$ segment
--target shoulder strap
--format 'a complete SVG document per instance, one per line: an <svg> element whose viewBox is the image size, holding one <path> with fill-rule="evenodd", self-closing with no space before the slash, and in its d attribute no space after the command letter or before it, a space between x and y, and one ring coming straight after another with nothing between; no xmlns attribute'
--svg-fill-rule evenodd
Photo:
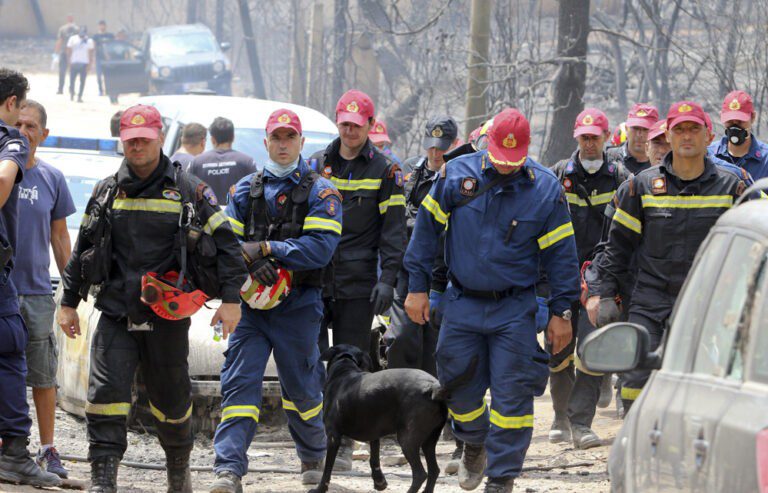
<svg viewBox="0 0 768 493"><path fill-rule="evenodd" d="M261 170L253 174L250 185L249 197L245 219L244 228L245 237L248 238L253 232L253 218L255 206L255 202L263 199L264 190L263 177L263 171Z"/></svg>
<svg viewBox="0 0 768 493"><path fill-rule="evenodd" d="M307 202L312 188L319 177L319 174L312 170L310 172L304 175L297 186L291 191L291 199L294 204L301 204Z"/></svg>

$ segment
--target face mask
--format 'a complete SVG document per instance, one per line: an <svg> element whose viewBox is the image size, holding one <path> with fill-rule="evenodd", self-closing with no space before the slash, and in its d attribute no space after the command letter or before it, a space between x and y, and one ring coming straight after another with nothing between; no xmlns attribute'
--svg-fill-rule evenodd
<svg viewBox="0 0 768 493"><path fill-rule="evenodd" d="M281 165L275 162L270 159L268 159L265 165L265 169L278 178L282 178L289 175L298 167L298 163L299 159L297 158L294 162L288 165Z"/></svg>
<svg viewBox="0 0 768 493"><path fill-rule="evenodd" d="M749 132L741 127L736 126L732 126L725 129L725 134L727 137L729 142L734 145L740 145L744 143L749 136Z"/></svg>
<svg viewBox="0 0 768 493"><path fill-rule="evenodd" d="M587 173L592 174L596 173L601 167L603 163L602 159L595 160L581 160L581 163L584 169Z"/></svg>

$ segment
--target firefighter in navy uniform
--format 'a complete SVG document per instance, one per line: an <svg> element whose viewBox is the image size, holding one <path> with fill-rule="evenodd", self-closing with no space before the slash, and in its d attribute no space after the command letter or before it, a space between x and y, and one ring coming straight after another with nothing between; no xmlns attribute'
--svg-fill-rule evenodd
<svg viewBox="0 0 768 493"><path fill-rule="evenodd" d="M654 106L643 103L636 103L629 112L625 124L627 136L625 142L619 146L606 149L606 157L608 161L619 162L632 174L637 174L651 166L646 150L646 145L648 138L648 131L658 119L658 111Z"/></svg>
<svg viewBox="0 0 768 493"><path fill-rule="evenodd" d="M88 396L85 407L91 469L91 492L116 492L118 467L126 448L126 422L131 406L131 388L139 362L148 395L150 409L156 420L160 443L165 451L169 492L192 492L188 458L193 447L191 387L188 371L189 318L209 296L219 296L222 302L210 324L222 323L225 332L232 331L240 318L239 291L247 275L238 244L224 212L219 210L214 194L202 181L188 174L162 154L161 116L153 106L136 105L122 113L120 134L126 156L117 174L100 181L94 188L73 253L63 275L63 295L56 322L71 339L81 333L76 308L88 294L88 285L101 284L95 305L102 312L92 343ZM217 286L208 285L213 278Z"/></svg>
<svg viewBox="0 0 768 493"><path fill-rule="evenodd" d="M301 463L302 484L318 484L322 473L320 466L326 450L326 438L323 422L322 391L325 375L317 344L323 310L321 287L324 267L329 263L342 234L342 210L340 194L330 182L311 171L300 155L303 142L301 123L297 115L290 110L278 109L270 115L267 123L265 144L270 155L264 170L243 178L236 186L227 207L227 213L237 236L241 239L252 282L243 292L243 318L230 340L222 375L222 420L214 438L216 479L210 493L234 493L241 490L241 478L249 469L246 453L257 429L263 377L270 353L274 353L283 395L282 403ZM291 274L290 290L286 292L284 280L288 270ZM265 296L258 292L267 288L273 289Z"/></svg>
<svg viewBox="0 0 768 493"><path fill-rule="evenodd" d="M627 179L629 174L621 164L608 162L602 149L610 134L608 119L600 109L588 108L578 115L574 128L574 137L578 143L578 148L570 159L558 162L552 169L563 186L573 222L579 262L580 266L592 258L593 251L602 238L605 206L612 200L619 185ZM550 442L570 441L572 435L574 447L583 449L599 446L601 441L591 428L601 390L602 374L590 372L580 362L577 349L577 340L581 341L596 328L588 320L587 312L577 303L572 306L574 337L568 348L550 359L550 389L555 415L549 435Z"/></svg>
<svg viewBox="0 0 768 493"><path fill-rule="evenodd" d="M705 113L698 104L687 100L672 105L667 115L667 137L672 149L665 157L662 163L631 178L619 189L607 244L601 263L599 290L600 299L597 317L598 326L617 321L621 315L616 299L623 279L627 277L631 257L635 253L638 268L637 277L628 311L628 321L645 326L651 337L650 351L658 347L676 299L699 247L718 218L729 209L746 187L739 174L716 164L707 154L707 146L711 139L711 131L707 128ZM650 370L635 370L622 375L621 397L627 410L640 393L649 375Z"/></svg>

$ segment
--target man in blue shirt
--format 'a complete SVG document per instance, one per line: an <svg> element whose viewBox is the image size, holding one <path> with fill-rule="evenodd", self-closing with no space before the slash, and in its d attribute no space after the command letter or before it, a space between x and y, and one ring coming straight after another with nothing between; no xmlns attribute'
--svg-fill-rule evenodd
<svg viewBox="0 0 768 493"><path fill-rule="evenodd" d="M549 374L548 357L537 343L535 317L538 308L534 286L539 278L539 266L545 271L551 287L549 307L552 316L546 332L554 355L563 350L572 339L571 305L579 299L579 271L573 227L562 187L553 173L527 156L531 130L525 117L516 109L507 109L494 117L487 150L454 158L444 167L430 193L423 199L404 262L409 275L409 293L404 306L410 318L419 325L429 321L429 286L439 235L445 230L445 256L451 284L444 294L443 318L437 346L437 368L439 381L445 386L477 365L470 383L453 391L447 402L456 437L465 442L458 480L462 489L474 490L487 474L486 493L511 493L515 477L520 475L533 430L533 397L544 392ZM490 411L485 404L485 394L490 386L492 402Z"/></svg>
<svg viewBox="0 0 768 493"><path fill-rule="evenodd" d="M709 153L720 159L738 166L747 171L755 181L768 176L768 144L761 141L752 133L752 127L755 121L756 114L751 96L743 91L737 90L731 92L724 98L721 110L720 119L725 128L725 134L718 142L712 143L709 147Z"/></svg>
<svg viewBox="0 0 768 493"><path fill-rule="evenodd" d="M19 117L21 104L25 99L29 88L27 79L21 73L0 67L0 270L0 352L0 426L0 437L2 444L0 455L0 479L37 486L58 486L61 480L54 474L42 471L28 456L27 445L31 422L26 396L25 382L27 371L25 353L29 335L20 314L16 288L9 276L14 265L12 255L16 247L18 184L23 178L29 151L28 141L14 127Z"/></svg>
<svg viewBox="0 0 768 493"><path fill-rule="evenodd" d="M38 464L63 478L68 476L67 470L62 466L59 455L54 445L54 430L56 399L56 376L58 355L53 329L55 306L51 290L49 244L52 248L59 273L63 272L72 250L66 220L76 209L62 171L36 158L36 149L48 135L46 109L39 103L28 99L23 106L16 127L29 142L29 155L26 165L23 179L19 185L19 240L26 246L17 252L12 278L18 292L21 314L29 331L29 342L26 352L28 366L27 385L31 387L37 415L41 446L37 458Z"/></svg>

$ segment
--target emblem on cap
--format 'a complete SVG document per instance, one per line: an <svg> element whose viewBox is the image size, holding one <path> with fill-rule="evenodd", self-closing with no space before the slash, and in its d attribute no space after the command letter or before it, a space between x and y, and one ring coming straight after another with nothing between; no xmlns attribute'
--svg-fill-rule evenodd
<svg viewBox="0 0 768 493"><path fill-rule="evenodd" d="M144 117L140 114L135 114L129 122L133 125L142 125L146 123L146 121Z"/></svg>
<svg viewBox="0 0 768 493"><path fill-rule="evenodd" d="M730 102L729 107L729 109L733 111L736 111L741 109L741 106L737 98L735 98Z"/></svg>
<svg viewBox="0 0 768 493"><path fill-rule="evenodd" d="M349 112L356 113L359 111L359 107L356 101L352 101L346 106L346 110Z"/></svg>
<svg viewBox="0 0 768 493"><path fill-rule="evenodd" d="M376 132L383 133L384 131L383 125L379 124L376 126Z"/></svg>
<svg viewBox="0 0 768 493"><path fill-rule="evenodd" d="M443 137L444 134L442 129L440 126L436 126L432 131L431 133L432 137L436 138L440 138Z"/></svg>
<svg viewBox="0 0 768 493"><path fill-rule="evenodd" d="M593 118L591 115L587 114L582 120L582 124L587 125L592 125L594 122Z"/></svg>
<svg viewBox="0 0 768 493"><path fill-rule="evenodd" d="M678 111L679 113L683 113L690 112L694 109L689 105L687 104L683 104L679 106Z"/></svg>
<svg viewBox="0 0 768 493"><path fill-rule="evenodd" d="M667 124L665 120L660 126L660 130L665 131L667 130Z"/></svg>
<svg viewBox="0 0 768 493"><path fill-rule="evenodd" d="M508 148L513 148L517 147L517 142L515 138L514 134L510 133L503 139L502 143L503 147Z"/></svg>
<svg viewBox="0 0 768 493"><path fill-rule="evenodd" d="M645 117L648 115L646 111L642 109L641 109L635 114L639 117Z"/></svg>
<svg viewBox="0 0 768 493"><path fill-rule="evenodd" d="M287 114L283 114L278 117L277 121L282 124L291 123L291 117Z"/></svg>

